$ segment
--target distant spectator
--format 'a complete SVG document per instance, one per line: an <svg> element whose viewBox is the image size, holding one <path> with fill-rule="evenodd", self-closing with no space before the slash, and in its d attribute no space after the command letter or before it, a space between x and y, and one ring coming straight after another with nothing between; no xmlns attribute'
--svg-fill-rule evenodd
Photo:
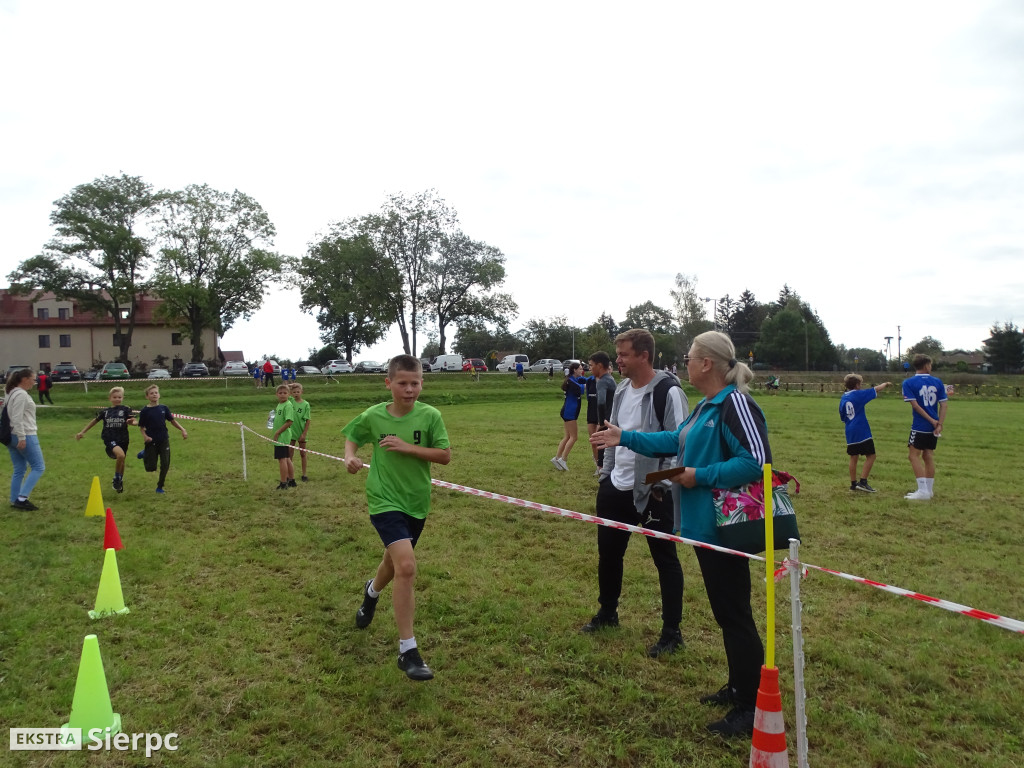
<svg viewBox="0 0 1024 768"><path fill-rule="evenodd" d="M37 375L37 387L40 406L44 404L44 396L52 406L53 403L50 392L52 388L52 382L48 374L44 371L40 371Z"/></svg>
<svg viewBox="0 0 1024 768"><path fill-rule="evenodd" d="M5 385L5 407L11 426L11 440L8 449L13 469L10 488L10 503L13 508L34 512L38 507L29 500L29 496L45 470L45 465L38 439L35 415L36 406L29 393L35 382L35 377L31 369L20 369L11 374Z"/></svg>
<svg viewBox="0 0 1024 768"><path fill-rule="evenodd" d="M518 361L515 366L515 368L517 375L517 379L522 380L525 378L524 370L524 366L522 362Z"/></svg>
<svg viewBox="0 0 1024 768"><path fill-rule="evenodd" d="M274 387L274 370L273 365L268 358L263 365L263 387Z"/></svg>

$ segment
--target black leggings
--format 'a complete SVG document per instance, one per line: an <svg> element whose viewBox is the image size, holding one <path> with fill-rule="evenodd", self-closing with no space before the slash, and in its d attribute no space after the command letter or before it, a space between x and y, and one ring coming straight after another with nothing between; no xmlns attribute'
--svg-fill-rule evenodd
<svg viewBox="0 0 1024 768"><path fill-rule="evenodd" d="M159 457L159 469L158 488L163 488L164 484L170 464L170 445L169 440L158 441L152 441L145 444L144 453L144 465L147 472L153 472L157 470L157 463Z"/></svg>

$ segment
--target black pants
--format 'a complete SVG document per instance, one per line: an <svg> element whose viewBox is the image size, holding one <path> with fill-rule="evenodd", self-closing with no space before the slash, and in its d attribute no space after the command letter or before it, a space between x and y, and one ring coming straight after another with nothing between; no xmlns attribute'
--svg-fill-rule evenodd
<svg viewBox="0 0 1024 768"><path fill-rule="evenodd" d="M596 506L597 516L670 534L673 524L672 495L667 491L659 502L652 495L643 516L635 510L632 490L622 491L616 489L609 478L604 478L599 485ZM629 532L603 526L598 526L598 562L599 602L603 613L610 614L616 612L621 591L624 557L631 536ZM678 630L681 621L684 578L674 542L650 537L645 537L659 576L662 604L663 629Z"/></svg>
<svg viewBox="0 0 1024 768"><path fill-rule="evenodd" d="M158 441L154 440L145 444L143 460L145 468L147 472L153 472L157 470L157 463L159 458L159 469L158 488L163 488L170 464L170 445L169 440Z"/></svg>
<svg viewBox="0 0 1024 768"><path fill-rule="evenodd" d="M745 558L695 546L695 551L700 567L713 614L722 631L729 671L729 684L733 690L737 705L751 709L755 707L761 667L764 662L764 649L753 618L750 602L751 586L749 561Z"/></svg>
<svg viewBox="0 0 1024 768"><path fill-rule="evenodd" d="M44 396L52 405L53 403L49 390L39 390L38 392L40 405L43 405Z"/></svg>

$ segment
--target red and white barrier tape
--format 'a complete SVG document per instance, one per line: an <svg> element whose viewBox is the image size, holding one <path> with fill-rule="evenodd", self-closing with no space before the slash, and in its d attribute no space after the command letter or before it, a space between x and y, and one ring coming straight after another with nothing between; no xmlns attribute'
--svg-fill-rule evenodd
<svg viewBox="0 0 1024 768"><path fill-rule="evenodd" d="M652 537L704 548L763 562L766 558L681 537L553 506L431 478L431 483L439 487L573 519ZM843 572L807 563L801 563L804 576L808 568L831 574L853 582L877 588L896 595L910 598L932 606L980 620L995 626L1024 635L1024 622L973 608L964 605L893 586ZM224 422L172 413L177 418L239 426L269 442L274 441L239 422ZM344 459L328 454L298 448L312 454L339 461ZM784 571L787 561L783 561L783 568L775 572L776 578L781 578L780 572Z"/></svg>

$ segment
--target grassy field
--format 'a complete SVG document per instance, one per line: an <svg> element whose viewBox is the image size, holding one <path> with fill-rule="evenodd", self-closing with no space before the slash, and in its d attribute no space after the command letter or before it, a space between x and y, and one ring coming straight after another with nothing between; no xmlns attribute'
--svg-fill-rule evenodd
<svg viewBox="0 0 1024 768"><path fill-rule="evenodd" d="M163 401L176 412L228 423L189 422L187 443L172 430L173 463L164 498L153 493L156 478L130 457L122 496L109 489L112 470L95 429L80 443L72 437L104 403L104 388L57 387L54 407L38 411L47 472L32 498L40 512L6 509L0 565L0 720L7 727L55 727L67 722L84 635L98 633L111 697L126 732L178 732L180 749L150 758L128 752L107 754L104 765L259 766L745 766L750 743L726 743L703 730L719 714L696 701L725 682L725 658L692 551L683 547L685 652L654 661L643 653L660 628L657 576L642 540L627 552L620 629L593 637L577 632L597 608L595 526L438 488L420 547L416 635L437 679L413 684L396 668L397 638L387 594L370 629L354 629L361 587L379 560L380 542L365 516L364 474L350 477L334 459L310 457L310 482L288 492L276 492L277 469L268 443L246 434L248 480L244 481L239 421L262 434L274 397L246 381L162 381ZM850 494L837 394L758 396L768 418L776 465L798 476L803 560L1019 619L1024 618L1023 517L1016 429L1024 413L1020 401L953 401L939 450L935 500L914 505L901 497L914 486L904 447L911 413L896 394L886 393L868 409L879 454L871 480L879 494ZM913 766L1018 768L1024 765L1024 636L812 570L803 587L810 763L817 768ZM579 443L564 474L549 464L560 436L559 391L542 378L452 376L428 376L423 399L441 408L452 437L453 461L433 472L440 479L592 514L596 481L586 447ZM309 447L338 457L343 454L342 425L369 404L387 397L380 377L346 377L336 384L305 381L313 410ZM102 562L103 520L83 517L92 476L98 475L126 547L117 557L129 615L90 621ZM788 584L777 589L777 658L794 754ZM79 765L82 757L54 752L10 752L3 765ZM755 613L764 625L764 586L755 578ZM141 407L143 384L129 384L127 404Z"/></svg>

